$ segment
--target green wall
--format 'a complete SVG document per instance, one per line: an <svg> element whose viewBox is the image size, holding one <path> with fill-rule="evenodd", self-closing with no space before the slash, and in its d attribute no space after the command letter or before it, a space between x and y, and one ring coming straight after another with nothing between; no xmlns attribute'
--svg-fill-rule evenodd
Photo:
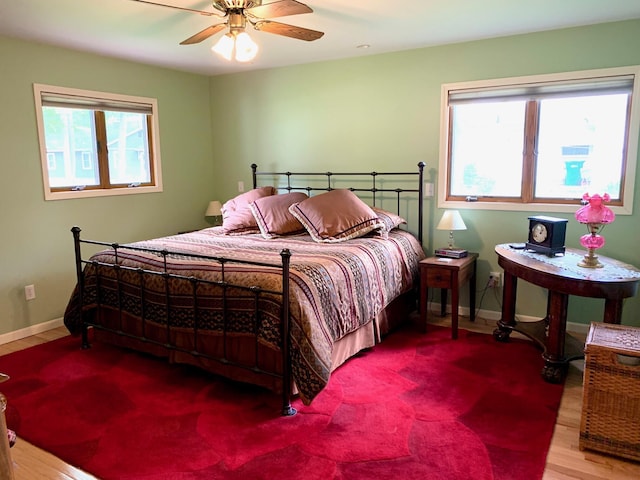
<svg viewBox="0 0 640 480"><path fill-rule="evenodd" d="M255 161L262 170L401 170L414 169L418 161L426 161L428 175L435 181L437 177L439 144L440 86L444 83L640 64L640 20L508 37L329 62L213 77L211 100L215 157L222 182L217 183L223 199L236 195L237 180L250 181L249 165ZM493 247L500 243L526 240L529 214L550 213L537 210L516 212L461 210L469 230L456 234L457 245L479 252L479 284L483 284L490 271L499 270ZM640 252L637 247L640 237L640 194L636 192L633 216L619 216L604 232L607 242L601 253L640 267ZM544 317L546 305L546 291L520 281L518 292L518 315ZM579 323L602 319L603 301L571 297L568 320ZM426 251L446 242L447 232L435 231L434 226L441 214L434 198L426 200ZM623 323L640 326L640 298L636 297L625 301ZM568 214L560 215L570 219L567 235L567 246L581 248L578 238L587 231ZM481 308L499 312L501 297L490 294L483 297Z"/></svg>
<svg viewBox="0 0 640 480"><path fill-rule="evenodd" d="M437 179L441 83L640 64L640 21L629 21L357 58L210 78L0 37L0 204L0 335L61 317L75 281L70 227L78 224L87 238L125 242L169 234L206 225L203 214L209 199L225 200L237 194L237 181L250 185L250 163L257 163L262 170L414 170L418 161L426 161L428 178ZM158 98L164 193L44 202L32 88L33 82ZM461 211L469 230L456 234L457 244L480 253L479 276L481 284L489 271L498 270L494 244L525 239L528 212ZM607 244L602 253L639 266L640 194L636 194L633 216L619 216L605 231ZM543 316L547 293L521 281L517 314L524 316ZM569 308L570 321L584 323L601 318L602 301L572 297ZM447 233L433 229L441 214L433 198L426 200L425 246L428 251L446 242ZM623 323L640 326L640 296L625 301ZM582 227L571 220L567 235L567 246L578 248ZM482 300L482 309L500 311L499 298L487 294ZM35 284L37 299L25 302L23 286Z"/></svg>
<svg viewBox="0 0 640 480"><path fill-rule="evenodd" d="M0 243L0 335L61 317L74 285L73 247L70 229L73 225L81 226L85 238L124 242L159 236L206 225L203 215L209 200L214 196L213 181L214 166L209 103L210 85L207 77L179 72L0 37L0 163L2 170L0 177L0 224L2 231ZM32 83L38 83L158 98L161 151L164 189L163 193L52 201L44 201ZM24 297L24 285L35 284L36 299L27 302Z"/></svg>

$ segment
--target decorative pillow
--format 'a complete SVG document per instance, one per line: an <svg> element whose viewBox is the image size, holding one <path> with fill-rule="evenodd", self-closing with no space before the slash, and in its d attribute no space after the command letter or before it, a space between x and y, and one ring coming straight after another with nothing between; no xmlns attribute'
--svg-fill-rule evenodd
<svg viewBox="0 0 640 480"><path fill-rule="evenodd" d="M309 197L303 192L291 192L286 194L274 195L260 198L249 204L249 206L263 237L269 239L277 236L294 234L304 232L305 229L298 219L289 212L289 208L292 204L303 201Z"/></svg>
<svg viewBox="0 0 640 480"><path fill-rule="evenodd" d="M258 233L259 229L255 219L248 205L257 199L273 195L277 192L273 186L267 186L254 189L239 195L227 201L221 208L223 220L223 229L226 234L236 234L234 235L253 233Z"/></svg>
<svg viewBox="0 0 640 480"><path fill-rule="evenodd" d="M407 224L406 220L402 217L398 215L388 211L382 209L377 207L371 207L381 221L384 223L385 227L377 232L382 236L386 237L389 232L394 229L399 227L402 224Z"/></svg>
<svg viewBox="0 0 640 480"><path fill-rule="evenodd" d="M385 228L384 223L379 219L375 212L352 192L345 189L335 189L291 205L289 210L303 225L313 239L318 242L335 243L344 241L362 236L374 230Z"/></svg>

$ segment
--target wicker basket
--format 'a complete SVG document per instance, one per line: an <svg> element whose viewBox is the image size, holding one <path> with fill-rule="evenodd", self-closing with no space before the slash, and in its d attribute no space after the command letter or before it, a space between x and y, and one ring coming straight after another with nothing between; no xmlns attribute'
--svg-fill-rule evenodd
<svg viewBox="0 0 640 480"><path fill-rule="evenodd" d="M585 351L585 366L583 388L583 400L579 446L580 450L589 449L635 460L640 460L640 328L602 323L592 323L586 342Z"/></svg>

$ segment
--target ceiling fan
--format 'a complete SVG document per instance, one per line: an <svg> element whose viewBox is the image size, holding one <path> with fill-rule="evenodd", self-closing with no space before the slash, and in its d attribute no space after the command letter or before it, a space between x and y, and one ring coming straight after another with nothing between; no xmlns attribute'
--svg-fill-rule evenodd
<svg viewBox="0 0 640 480"><path fill-rule="evenodd" d="M214 24L195 34L180 43L180 45L189 45L199 43L228 27L229 32L211 49L230 60L234 52L237 61L247 61L254 58L258 48L245 32L245 28L248 22L256 30L307 41L315 41L325 34L322 32L269 20L271 18L314 12L311 8L306 5L295 0L279 0L263 5L262 0L212 0L212 7L221 13L210 12L153 2L146 0L131 0L137 2L180 10L223 19L228 18L225 22Z"/></svg>

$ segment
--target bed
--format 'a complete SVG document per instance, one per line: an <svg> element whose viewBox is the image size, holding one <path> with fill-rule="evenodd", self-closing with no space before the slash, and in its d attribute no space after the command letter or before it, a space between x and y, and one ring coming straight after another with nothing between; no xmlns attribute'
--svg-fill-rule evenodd
<svg viewBox="0 0 640 480"><path fill-rule="evenodd" d="M253 190L224 203L222 226L127 244L81 239L81 228L73 227L77 283L65 311L64 322L71 334L81 336L83 349L90 347L89 331L95 339L167 358L170 362L190 364L233 380L259 385L281 394L283 416L296 414L290 399L293 394L299 395L305 405L311 403L328 382L332 371L358 352L377 344L415 309L419 260L425 257L422 247L423 162L415 172L324 173L261 172L252 164ZM85 258L82 250L88 248L96 252ZM412 226L405 217L413 217Z"/></svg>

